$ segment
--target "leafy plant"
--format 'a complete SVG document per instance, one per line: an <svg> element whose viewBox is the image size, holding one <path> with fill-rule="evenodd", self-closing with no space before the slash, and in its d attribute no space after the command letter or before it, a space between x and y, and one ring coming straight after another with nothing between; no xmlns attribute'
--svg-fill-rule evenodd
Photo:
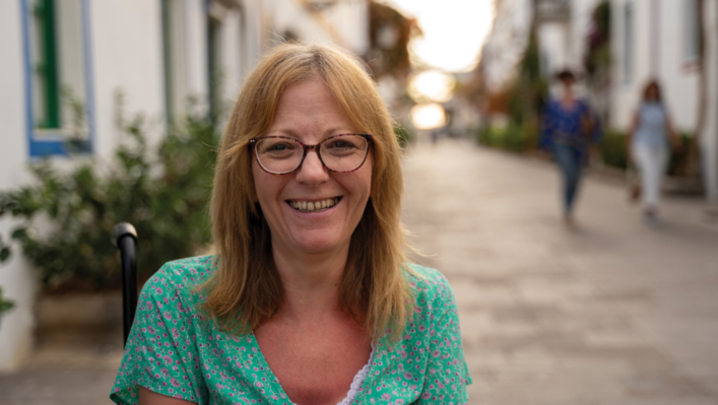
<svg viewBox="0 0 718 405"><path fill-rule="evenodd" d="M499 128L488 126L479 129L477 133L477 140L483 145L512 152L522 153L536 148L538 136L538 130L535 126L525 122L519 126L512 122L504 128Z"/></svg>
<svg viewBox="0 0 718 405"><path fill-rule="evenodd" d="M145 117L137 115L128 120L118 113L117 125L128 140L116 149L112 165L95 158L83 161L71 170L62 172L49 160L31 164L29 170L37 180L35 184L0 193L0 216L9 215L22 221L13 231L11 236L22 248L23 252L40 271L42 285L47 292L86 291L116 288L119 284L119 255L110 242L112 227L119 222L131 222L138 231L138 271L140 279L147 278L166 261L195 254L209 242L210 228L206 207L211 188L217 142L215 127L206 116L187 116L180 128L173 128L154 146L146 137L149 125ZM11 247L0 240L0 256L8 258ZM35 227L48 222L47 230L40 232Z"/></svg>
<svg viewBox="0 0 718 405"><path fill-rule="evenodd" d="M394 132L401 147L406 147L413 137L412 135L405 127L397 124L394 128Z"/></svg>

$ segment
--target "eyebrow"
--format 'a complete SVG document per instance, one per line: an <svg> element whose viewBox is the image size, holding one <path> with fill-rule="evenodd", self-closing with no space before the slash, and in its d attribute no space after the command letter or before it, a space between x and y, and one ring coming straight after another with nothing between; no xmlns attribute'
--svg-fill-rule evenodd
<svg viewBox="0 0 718 405"><path fill-rule="evenodd" d="M356 131L343 130L339 127L334 127L324 131L321 136L324 138L331 136L333 132L342 131L336 135L347 133L352 133ZM290 136L297 138L300 136L295 130L291 129L282 129L275 131L271 131L281 133L285 135Z"/></svg>

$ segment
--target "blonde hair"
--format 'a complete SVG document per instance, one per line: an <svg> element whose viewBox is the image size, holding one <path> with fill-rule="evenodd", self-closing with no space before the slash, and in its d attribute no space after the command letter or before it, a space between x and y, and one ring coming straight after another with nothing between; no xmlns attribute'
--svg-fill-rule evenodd
<svg viewBox="0 0 718 405"><path fill-rule="evenodd" d="M259 205L254 203L255 191L248 140L264 135L272 123L278 102L284 90L291 84L310 79L321 79L332 92L341 108L358 131L374 135L371 195L362 218L352 235L347 263L340 286L339 307L357 320L359 313L366 314L365 325L375 341L384 336L395 339L403 332L408 317L413 311L412 293L403 273L409 271L403 249L407 246L400 217L403 182L400 164L400 149L393 130L392 121L377 91L374 83L356 58L336 48L320 45L285 44L277 47L263 59L248 77L226 125L217 162L211 206L216 271L202 287L205 292L204 309L225 328L249 332L273 317L282 305L284 291L273 261L270 232Z"/></svg>

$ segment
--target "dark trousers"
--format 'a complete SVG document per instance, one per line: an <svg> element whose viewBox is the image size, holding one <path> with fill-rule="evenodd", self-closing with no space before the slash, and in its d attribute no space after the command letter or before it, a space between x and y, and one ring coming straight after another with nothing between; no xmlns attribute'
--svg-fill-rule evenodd
<svg viewBox="0 0 718 405"><path fill-rule="evenodd" d="M583 154L581 150L572 146L558 143L553 145L554 158L558 166L562 176L564 212L566 214L571 214L573 210L573 206L579 187L582 169Z"/></svg>

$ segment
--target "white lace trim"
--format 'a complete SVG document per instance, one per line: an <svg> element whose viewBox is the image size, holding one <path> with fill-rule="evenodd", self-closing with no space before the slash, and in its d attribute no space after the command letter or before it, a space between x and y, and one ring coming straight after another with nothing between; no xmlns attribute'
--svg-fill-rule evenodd
<svg viewBox="0 0 718 405"><path fill-rule="evenodd" d="M373 360L374 354L374 348L372 343L372 349L368 363L362 367L355 376L350 386L350 388L345 399L338 403L337 405L350 405L360 391L363 384L368 374Z"/></svg>

